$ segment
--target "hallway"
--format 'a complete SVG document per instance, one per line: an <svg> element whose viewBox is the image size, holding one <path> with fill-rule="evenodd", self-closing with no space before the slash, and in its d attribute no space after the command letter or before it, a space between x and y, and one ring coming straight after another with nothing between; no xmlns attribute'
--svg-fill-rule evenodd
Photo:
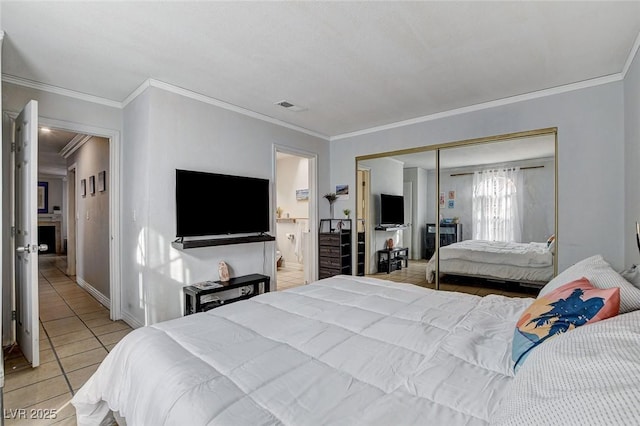
<svg viewBox="0 0 640 426"><path fill-rule="evenodd" d="M109 311L64 273L66 269L66 258L55 256L39 256L40 334L40 366L32 369L17 347L4 349L5 385L3 393L6 425L17 424L47 424L76 425L75 409L68 403L73 395L95 371L107 354L131 329L125 322L109 320ZM26 408L28 413L33 409L56 410L56 418L45 421L11 419L11 410Z"/></svg>

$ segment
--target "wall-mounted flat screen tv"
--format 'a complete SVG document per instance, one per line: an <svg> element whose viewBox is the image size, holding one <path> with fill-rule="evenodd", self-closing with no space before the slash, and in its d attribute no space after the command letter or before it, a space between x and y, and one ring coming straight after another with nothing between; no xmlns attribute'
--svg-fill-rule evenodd
<svg viewBox="0 0 640 426"><path fill-rule="evenodd" d="M403 196L398 195L380 194L380 225L399 225L404 224L404 201Z"/></svg>
<svg viewBox="0 0 640 426"><path fill-rule="evenodd" d="M269 232L270 223L270 212L269 179L264 179L176 169L176 220L178 237L186 237L231 234L245 234Z"/></svg>

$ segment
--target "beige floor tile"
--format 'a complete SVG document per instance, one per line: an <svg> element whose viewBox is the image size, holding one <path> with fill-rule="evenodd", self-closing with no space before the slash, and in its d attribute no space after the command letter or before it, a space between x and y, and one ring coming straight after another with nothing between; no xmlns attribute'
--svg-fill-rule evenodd
<svg viewBox="0 0 640 426"><path fill-rule="evenodd" d="M94 364L87 367L82 368L71 372L67 374L70 383L74 391L77 391L93 374L98 368L100 364Z"/></svg>
<svg viewBox="0 0 640 426"><path fill-rule="evenodd" d="M77 426L77 419L74 411L73 415L67 418L65 418L57 422L51 424L54 424L58 426Z"/></svg>
<svg viewBox="0 0 640 426"><path fill-rule="evenodd" d="M62 372L58 363L54 361L53 362L41 363L40 367L26 369L6 376L5 381L4 392L9 392L25 386L58 376L62 375Z"/></svg>
<svg viewBox="0 0 640 426"><path fill-rule="evenodd" d="M105 311L109 312L102 306L102 305L97 302L95 304L87 305L78 308L72 307L72 308L76 314L80 314Z"/></svg>
<svg viewBox="0 0 640 426"><path fill-rule="evenodd" d="M57 360L56 359L54 353L52 349L42 349L44 350L40 350L40 363L42 364Z"/></svg>
<svg viewBox="0 0 640 426"><path fill-rule="evenodd" d="M8 409L24 408L46 400L69 392L69 388L65 379L61 376L58 376L26 386L20 388L9 392L4 392L4 406Z"/></svg>
<svg viewBox="0 0 640 426"><path fill-rule="evenodd" d="M78 332L82 331L86 329L86 327L82 321L78 318L74 316L74 317L65 318L51 321L44 322L43 324L50 338L57 336L74 332Z"/></svg>
<svg viewBox="0 0 640 426"><path fill-rule="evenodd" d="M67 318L76 315L69 307L65 305L66 306L53 309L40 309L39 316L40 316L40 320L45 322L54 320L58 319Z"/></svg>
<svg viewBox="0 0 640 426"><path fill-rule="evenodd" d="M91 328L103 325L111 324L113 321L107 316L103 316L102 317L94 318L95 319L82 320L86 323L84 324L90 328Z"/></svg>
<svg viewBox="0 0 640 426"><path fill-rule="evenodd" d="M118 331L132 328L127 324L122 321L116 321L109 324L93 327L91 328L92 332L98 336Z"/></svg>
<svg viewBox="0 0 640 426"><path fill-rule="evenodd" d="M110 315L109 311L105 309L104 311L100 311L86 314L82 314L78 315L81 319L85 321L98 318L110 318Z"/></svg>
<svg viewBox="0 0 640 426"><path fill-rule="evenodd" d="M69 356L60 360L66 374L68 374L73 371L92 365L101 363L106 356L108 351L101 347L92 350Z"/></svg>
<svg viewBox="0 0 640 426"><path fill-rule="evenodd" d="M85 327L83 330L76 332L69 333L57 336L51 338L51 342L52 342L54 346L67 344L76 342L81 340L86 339L93 337L93 335L88 328Z"/></svg>
<svg viewBox="0 0 640 426"><path fill-rule="evenodd" d="M132 331L133 330L127 329L129 330L123 330L99 336L99 340L106 346L106 345L118 343L122 338Z"/></svg>
<svg viewBox="0 0 640 426"><path fill-rule="evenodd" d="M30 369L31 367L30 363L22 356L18 357L5 360L4 365L4 371L5 375L7 375L19 372L25 369Z"/></svg>
<svg viewBox="0 0 640 426"><path fill-rule="evenodd" d="M56 345L55 350L57 354L60 359L68 357L77 354L102 347L102 344L94 337L90 337L92 338L82 340L72 343L64 345Z"/></svg>
<svg viewBox="0 0 640 426"><path fill-rule="evenodd" d="M105 345L105 346L109 352L111 352L113 348L118 344L116 343L112 344Z"/></svg>
<svg viewBox="0 0 640 426"><path fill-rule="evenodd" d="M20 426L41 426L53 424L71 418L72 418L75 423L75 408L70 412L66 404L73 397L69 391L67 394L52 398L29 407L27 407L27 410L52 410L48 412L53 415L52 411L55 410L55 418L46 420L42 419L5 419L5 426L11 426L15 425ZM60 410L63 406L65 407L61 410Z"/></svg>

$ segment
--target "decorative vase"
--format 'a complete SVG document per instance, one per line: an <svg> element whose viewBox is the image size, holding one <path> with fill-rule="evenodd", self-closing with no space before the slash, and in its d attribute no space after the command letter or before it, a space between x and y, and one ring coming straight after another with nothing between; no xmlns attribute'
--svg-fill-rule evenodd
<svg viewBox="0 0 640 426"><path fill-rule="evenodd" d="M332 203L330 203L330 218L333 219L334 219L334 204Z"/></svg>

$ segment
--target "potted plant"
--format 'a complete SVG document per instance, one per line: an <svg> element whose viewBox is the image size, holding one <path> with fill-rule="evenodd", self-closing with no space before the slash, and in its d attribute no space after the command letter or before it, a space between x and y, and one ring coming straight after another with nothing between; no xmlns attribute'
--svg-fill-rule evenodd
<svg viewBox="0 0 640 426"><path fill-rule="evenodd" d="M344 209L343 212L347 219L349 219L351 211L351 210L347 208L348 209Z"/></svg>
<svg viewBox="0 0 640 426"><path fill-rule="evenodd" d="M337 195L334 193L328 193L323 196L323 197L329 201L330 205L330 216L332 220L334 217L334 204L337 199Z"/></svg>

